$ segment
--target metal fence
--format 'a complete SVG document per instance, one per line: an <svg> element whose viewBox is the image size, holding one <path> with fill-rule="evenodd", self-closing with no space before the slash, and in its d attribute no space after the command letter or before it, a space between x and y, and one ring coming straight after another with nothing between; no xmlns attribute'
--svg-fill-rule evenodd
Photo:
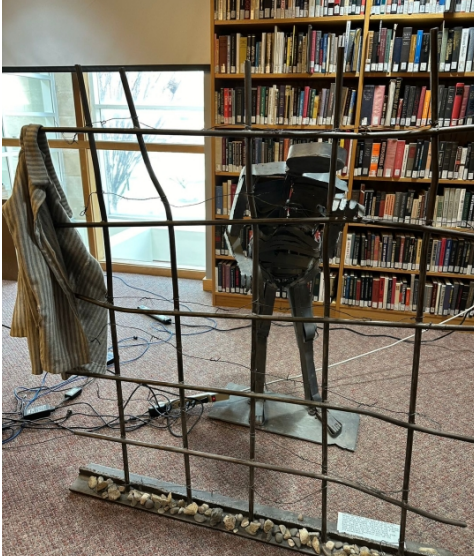
<svg viewBox="0 0 474 556"><path fill-rule="evenodd" d="M438 157L434 154L431 163L432 173L424 226L379 220L373 223L397 229L423 232L419 277L418 300L415 323L330 318L329 244L327 232L323 236L324 317L302 318L283 315L259 316L258 282L258 242L254 242L253 263L252 314L228 313L218 315L224 319L247 319L251 321L251 389L244 392L190 384L185 381L182 349L181 316L216 317L215 313L200 311L182 311L180 305L175 236L175 226L222 225L222 220L174 221L169 203L151 165L144 139L145 135L177 135L244 138L247 152L252 153L252 142L255 137L323 138L332 140L332 161L336 160L338 139L384 138L431 138L433 153L438 153L439 137L447 133L474 132L474 125L446 129L438 126L438 64L431 62L432 124L428 129L410 131L344 132L339 130L343 71L337 71L335 95L334 128L329 131L253 130L250 124L250 110L246 110L246 128L227 130L165 130L141 129L124 70L120 72L134 128L107 128L107 134L128 134L136 136L147 171L163 203L167 220L126 222L127 227L165 226L169 233L173 310L139 310L115 305L112 275L112 261L109 228L124 226L124 222L108 222L95 139L95 134L104 132L103 128L93 128L81 66L76 66L86 127L45 127L43 131L83 133L88 136L101 218L101 222L69 223L60 227L94 227L103 229L106 269L107 301L101 302L81 296L77 297L108 309L115 371L113 376L83 372L82 375L116 382L120 427L120 437L81 432L75 434L102 440L121 443L122 448L124 485L131 485L128 455L128 445L168 451L183 454L185 494L188 503L193 502L193 484L189 459L196 457L247 466L249 475L248 500L248 517L253 520L255 513L254 487L256 468L321 480L321 541L328 539L328 483L336 483L363 492L401 508L398 555L407 554L405 543L408 511L444 523L465 528L466 523L448 518L411 506L409 500L413 445L415 432L443 437L474 444L474 438L423 427L415 423L422 331L428 326L423 321L423 297L427 273L428 246L431 234L440 230L432 226L435 201L439 178ZM356 326L371 326L415 329L408 420L397 419L371 410L328 404L328 382L330 325L340 323ZM328 464L327 409L356 413L378 419L407 430L402 496L400 500L331 474ZM256 365L256 330L258 320L323 323L322 402L255 393ZM322 460L320 473L261 463L256 458L256 433L255 412L256 400L269 400L322 408ZM185 405L185 390L207 391L248 398L250 403L249 455L246 460L189 449ZM171 382L123 376L121 372L116 323L116 311L133 313L170 315L175 317L176 333L177 381ZM182 432L182 448L131 440L126 437L122 382L179 389ZM292 222L330 225L347 221L330 215L335 190L336 164L332 163L330 168L326 218L285 219L284 224ZM258 237L259 224L282 224L282 219L258 219L251 191L251 179L245 185L252 219L233 222L252 225L253 237ZM430 324L432 330L474 331L474 325ZM250 67L247 62L245 92L246 106L251 106L251 90ZM437 29L431 29L431 60L437 60ZM450 229L451 236L473 239L473 233ZM344 49L338 48L338 68L342 68ZM246 175L251 175L251 158L249 154L246 160ZM363 222L372 223L367 217Z"/></svg>

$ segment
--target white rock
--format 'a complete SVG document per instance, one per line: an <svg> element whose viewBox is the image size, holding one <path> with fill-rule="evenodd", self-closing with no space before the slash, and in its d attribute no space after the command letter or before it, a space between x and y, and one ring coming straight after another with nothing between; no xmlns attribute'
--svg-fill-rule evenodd
<svg viewBox="0 0 474 556"><path fill-rule="evenodd" d="M88 483L89 488L91 489L95 489L97 485L97 477L95 476L90 476Z"/></svg>
<svg viewBox="0 0 474 556"><path fill-rule="evenodd" d="M230 515L226 515L223 520L224 525L226 530L228 530L229 531L234 529L236 521L235 516Z"/></svg>
<svg viewBox="0 0 474 556"><path fill-rule="evenodd" d="M117 489L109 489L108 491L108 495L109 499L114 501L120 499L121 495L121 492Z"/></svg>
<svg viewBox="0 0 474 556"><path fill-rule="evenodd" d="M312 547L316 553L316 554L320 554L320 543L318 537L314 536L312 539Z"/></svg>
<svg viewBox="0 0 474 556"><path fill-rule="evenodd" d="M419 551L424 553L425 554L437 555L439 554L437 550L433 548L425 547L421 547L420 546Z"/></svg>
<svg viewBox="0 0 474 556"><path fill-rule="evenodd" d="M140 503L141 505L145 505L146 501L151 498L151 495L148 493L144 493L140 498Z"/></svg>
<svg viewBox="0 0 474 556"><path fill-rule="evenodd" d="M291 547L294 547L295 545L295 543L292 538L289 538L287 542L289 543L287 544Z"/></svg>
<svg viewBox="0 0 474 556"><path fill-rule="evenodd" d="M360 556L370 556L371 554L370 549L366 547L361 547L359 552Z"/></svg>
<svg viewBox="0 0 474 556"><path fill-rule="evenodd" d="M285 525L281 524L279 527L281 532L283 535L285 534L287 529Z"/></svg>
<svg viewBox="0 0 474 556"><path fill-rule="evenodd" d="M303 521L303 514L300 513L298 516L298 520L301 521Z"/></svg>
<svg viewBox="0 0 474 556"><path fill-rule="evenodd" d="M332 550L334 548L335 544L333 541L327 541L325 545L325 546L328 550Z"/></svg>
<svg viewBox="0 0 474 556"><path fill-rule="evenodd" d="M306 528L304 528L299 531L299 537L303 545L306 545L309 539L309 534Z"/></svg>
<svg viewBox="0 0 474 556"><path fill-rule="evenodd" d="M271 520L267 519L264 523L263 528L264 532L267 533L273 529L274 524Z"/></svg>
<svg viewBox="0 0 474 556"><path fill-rule="evenodd" d="M261 526L260 522L256 521L254 521L250 523L245 529L249 534L255 535L258 530L259 530Z"/></svg>
<svg viewBox="0 0 474 556"><path fill-rule="evenodd" d="M242 528L246 528L249 524L250 523L248 519L246 518L244 518L241 522L241 526Z"/></svg>
<svg viewBox="0 0 474 556"><path fill-rule="evenodd" d="M97 492L99 492L108 488L109 484L105 481L104 480L100 481L100 477L97 481Z"/></svg>
<svg viewBox="0 0 474 556"><path fill-rule="evenodd" d="M284 539L285 540L289 540L287 539L291 538L291 533L289 529L287 529L283 537Z"/></svg>
<svg viewBox="0 0 474 556"><path fill-rule="evenodd" d="M195 515L198 511L198 507L196 503L194 502L184 508L184 514L189 515Z"/></svg>

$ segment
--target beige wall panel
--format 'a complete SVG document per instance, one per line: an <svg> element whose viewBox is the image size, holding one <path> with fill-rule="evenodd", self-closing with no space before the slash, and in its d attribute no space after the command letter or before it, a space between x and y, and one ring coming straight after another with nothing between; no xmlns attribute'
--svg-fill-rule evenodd
<svg viewBox="0 0 474 556"><path fill-rule="evenodd" d="M182 0L178 1L160 0L90 0L86 1L68 0L3 0L3 66L70 66L75 64L90 65L210 64L210 38L209 0Z"/></svg>

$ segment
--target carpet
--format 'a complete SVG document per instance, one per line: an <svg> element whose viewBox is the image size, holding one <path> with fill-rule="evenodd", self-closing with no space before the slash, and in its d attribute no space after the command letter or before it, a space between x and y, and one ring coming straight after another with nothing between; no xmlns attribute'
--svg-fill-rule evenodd
<svg viewBox="0 0 474 556"><path fill-rule="evenodd" d="M244 556L283 554L280 549L70 493L68 489L77 476L79 467L91 462L118 468L122 465L121 445L77 436L47 420L43 429L25 429L16 439L3 446L3 549L5 555L73 556L164 553L168 556L187 554L238 554ZM472 445L418 433L415 437L409 504L468 523L465 530L448 526L408 513L407 540L445 548L460 556L474 553L474 450ZM422 348L417 409L417 424L473 436L474 335L458 332L432 342L443 334L431 331L422 336L427 341ZM223 312L211 306L211 296L198 281L180 280L181 303L195 310L213 310L215 322L183 317L184 381L193 384L224 388L228 383L249 384L250 334L249 321L218 319ZM404 420L407 416L413 353L412 343L404 343L329 369L329 401L334 404L367 407ZM328 466L330 474L374 487L400 500L403 477L406 431L362 415L355 453L330 446ZM148 316L117 313L122 375L168 381L177 381L175 337ZM316 480L264 470L256 470L255 502L319 518L321 510L320 483ZM288 378L299 374L299 358L292 326L272 326L268 343L267 380L272 391L303 397L301 378ZM96 380L86 386L78 398L60 406L50 418L62 421L71 412L64 425L96 427L102 424L94 411L109 422L117 416L115 384ZM189 435L190 449L244 458L249 454L248 429L208 419L209 406L205 406L202 416L191 417L196 423ZM257 461L320 472L321 449L318 445L257 431ZM192 488L246 500L248 495L248 468L191 457ZM3 328L3 412L15 412L17 405L13 392L16 387L38 388L42 377L31 376L26 339L10 338L8 329ZM170 308L171 286L169 278L115 274L114 285L117 304L132 307L142 304L160 309ZM329 519L336 522L338 511L399 524L399 508L347 487L329 484ZM396 340L376 335L408 336L411 331L388 328L361 327L356 330L366 336L332 326L329 357L332 364L392 343ZM184 485L183 455L130 446L128 452L131 472ZM164 427L160 420L126 434L132 439L181 447L179 421ZM147 412L150 391L132 384L122 385L130 427L139 422L132 418ZM16 282L3 281L3 324L9 326L16 294ZM41 401L58 406L63 400L63 392L56 392ZM318 367L322 357L322 338L315 340L315 360ZM47 386L60 383L60 376L47 376ZM117 436L117 428L97 431Z"/></svg>

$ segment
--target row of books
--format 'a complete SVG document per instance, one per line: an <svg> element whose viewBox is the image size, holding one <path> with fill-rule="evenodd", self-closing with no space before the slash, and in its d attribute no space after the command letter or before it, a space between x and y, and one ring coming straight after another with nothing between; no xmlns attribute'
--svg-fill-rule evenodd
<svg viewBox="0 0 474 556"><path fill-rule="evenodd" d="M245 294L250 290L251 284L250 277L241 274L240 270L235 261L219 261L215 268L215 282L217 285L217 291L225 293Z"/></svg>
<svg viewBox="0 0 474 556"><path fill-rule="evenodd" d="M399 311L416 311L418 302L419 279L418 275L401 276L384 274L344 272L341 296L341 304L345 305ZM474 281L465 281L457 279L441 278L427 279L423 295L423 313L450 317L464 312L474 304ZM249 294L251 285L249 277L242 275L236 263L229 261L220 261L215 267L217 291L226 293ZM313 291L313 299L317 302L324 302L324 275L320 272L315 281ZM330 279L331 300L335 298L337 287L337 272L330 272ZM277 298L287 298L287 293L285 289L281 289L275 293ZM474 316L474 309L467 313L468 318Z"/></svg>
<svg viewBox="0 0 474 556"><path fill-rule="evenodd" d="M427 194L425 190L417 191L413 190L392 192L368 189L362 183L360 190L353 189L352 198L364 206L366 215L374 220L388 220L407 223L420 224L425 222L427 198ZM435 205L433 226L438 227L452 227L471 228L474 224L474 192L462 188L445 188L443 194L437 195Z"/></svg>
<svg viewBox="0 0 474 556"><path fill-rule="evenodd" d="M258 125L332 125L334 121L335 83L328 88L295 87L283 84L270 86L260 86L252 88L252 109L251 122ZM234 88L225 88L215 91L215 121L219 124L231 125L245 123L244 94L243 86ZM343 87L340 120L343 125L354 125L356 99L356 88Z"/></svg>
<svg viewBox="0 0 474 556"><path fill-rule="evenodd" d="M401 35L397 37L398 24L393 24L393 29L382 27L381 21L378 31L368 31L365 65L365 72L429 72L431 67L430 32L421 30L414 30L409 26L402 28ZM438 63L440 72L472 72L474 61L474 27L467 27L457 26L453 28L446 28L443 23L443 27L438 36Z"/></svg>
<svg viewBox="0 0 474 556"><path fill-rule="evenodd" d="M472 191L460 188L444 188L444 195L437 195L435 205L433 226L440 227L446 226L451 227L464 227L472 229L474 225L474 192Z"/></svg>
<svg viewBox="0 0 474 556"><path fill-rule="evenodd" d="M404 276L348 272L344 276L341 298L341 304L378 309L401 311L416 311L418 302L419 278L415 275ZM457 315L473 305L474 293L474 281L468 282L456 279L439 278L427 280L423 294L423 312L443 316ZM473 310L467 316L474 316Z"/></svg>
<svg viewBox="0 0 474 556"><path fill-rule="evenodd" d="M280 31L276 25L273 33L269 32L244 35L237 33L215 37L214 47L215 53L215 72L219 74L229 74L244 73L244 64L247 59L251 61L251 71L256 74L321 73L334 73L336 69L337 47L346 45L344 66L346 72L354 72L359 71L360 66L362 42L362 29L351 30L349 21L345 33L339 34L315 30L309 24L306 31L297 31L295 25L291 32Z"/></svg>
<svg viewBox="0 0 474 556"><path fill-rule="evenodd" d="M432 177L431 166L431 142L427 140L420 140L408 143L404 140L389 139L380 143L375 142L371 139L366 139L357 143L354 167L354 176L389 178L410 178L414 179L423 178L427 179ZM439 146L438 160L439 168L439 179L469 181L474 180L474 143L470 143L465 146L460 146L456 141L440 141Z"/></svg>
<svg viewBox="0 0 474 556"><path fill-rule="evenodd" d="M219 261L215 268L217 291L222 293L251 294L251 282L249 277L242 275L236 261ZM324 275L321 271L316 277L313 286L313 300L316 302L324 302L324 294L325 290L324 281ZM337 272L332 271L329 278L330 282L330 292L331 300L335 299L337 292ZM287 297L287 291L284 287L276 291L276 297L286 299Z"/></svg>
<svg viewBox="0 0 474 556"><path fill-rule="evenodd" d="M216 215L229 215L230 213L234 198L237 187L237 182L230 180L225 180L220 184L216 184L215 189L215 211ZM217 253L218 245L222 245L217 241L217 234L216 237L216 255ZM219 254L228 254L222 252Z"/></svg>
<svg viewBox="0 0 474 556"><path fill-rule="evenodd" d="M234 140L224 137L215 139L215 159L217 172L240 172L246 163L246 149L244 140ZM289 148L292 144L314 142L311 140L298 140L286 138L284 139L255 138L252 142L253 147L252 156L252 164L257 163L283 161L287 160ZM340 139L338 145L346 150L346 159L344 167L338 174L343 177L348 175L349 169L348 163L351 159L351 155L354 141ZM314 141L322 142L322 137Z"/></svg>
<svg viewBox="0 0 474 556"><path fill-rule="evenodd" d="M384 84L375 85L371 84L364 85L361 109L360 122L361 126L404 127L421 127L431 124L431 92L427 86L411 85L407 84L402 88L403 78L390 79L388 87ZM473 124L474 116L474 84L457 83L449 86L440 85L438 92L439 127L448 127Z"/></svg>
<svg viewBox="0 0 474 556"><path fill-rule="evenodd" d="M430 14L448 12L455 13L470 12L474 12L474 2L471 0L411 0L373 0L370 12L371 15L400 14Z"/></svg>
<svg viewBox="0 0 474 556"><path fill-rule="evenodd" d="M323 303L325 299L325 285L324 274L322 271L316 275L315 280L313 286L313 301ZM337 293L337 278L338 274L337 271L330 271L329 275L330 291L330 298L331 302L336 299Z"/></svg>
<svg viewBox="0 0 474 556"><path fill-rule="evenodd" d="M422 238L419 236L400 233L382 232L362 232L348 233L345 249L344 265L351 266L385 268L407 270L419 270L422 244ZM469 241L463 238L431 237L429 244L427 270L433 272L472 275L474 260L474 240Z"/></svg>
<svg viewBox="0 0 474 556"><path fill-rule="evenodd" d="M285 19L336 16L361 15L365 14L366 0L218 0L214 0L214 17L215 21L236 20L252 20ZM371 15L398 14L429 14L449 12L455 13L474 12L474 0L373 0L370 11Z"/></svg>
<svg viewBox="0 0 474 556"><path fill-rule="evenodd" d="M214 0L214 17L215 21L236 20L243 20L286 19L333 16L363 15L365 11L366 0Z"/></svg>

